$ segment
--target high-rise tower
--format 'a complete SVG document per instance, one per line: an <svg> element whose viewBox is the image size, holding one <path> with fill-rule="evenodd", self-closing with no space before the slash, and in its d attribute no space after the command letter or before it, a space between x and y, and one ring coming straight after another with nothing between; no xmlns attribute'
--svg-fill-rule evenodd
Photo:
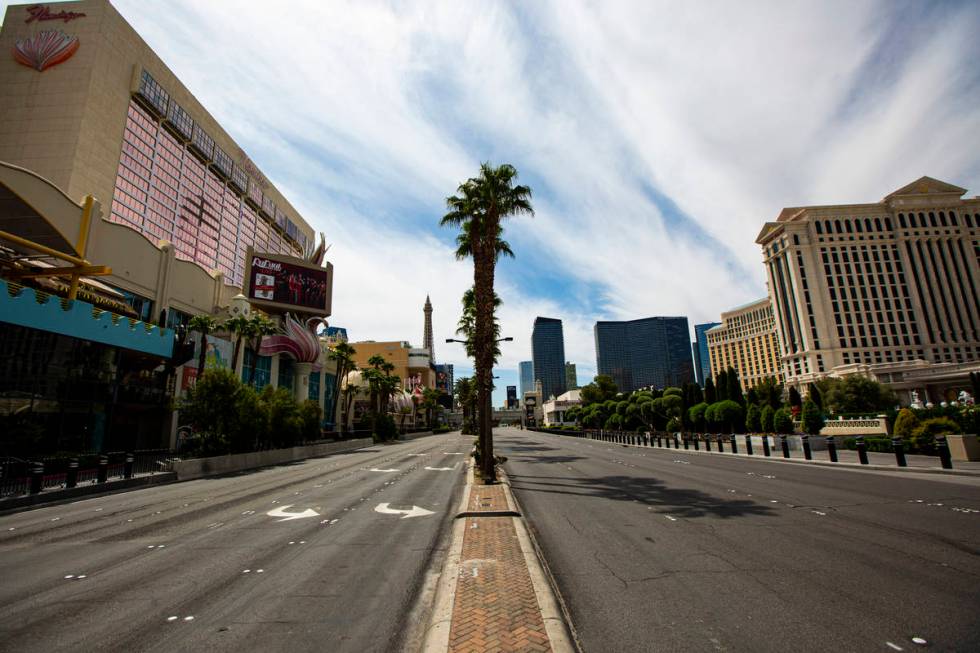
<svg viewBox="0 0 980 653"><path fill-rule="evenodd" d="M432 324L432 307L429 296L427 295L423 311L425 317L424 321L423 348L428 349L431 363L435 363L434 350L434 346Z"/></svg>

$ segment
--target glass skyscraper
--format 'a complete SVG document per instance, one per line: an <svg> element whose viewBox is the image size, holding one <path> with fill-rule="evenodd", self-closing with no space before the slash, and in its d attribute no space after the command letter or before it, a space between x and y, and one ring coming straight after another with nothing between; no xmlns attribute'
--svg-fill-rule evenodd
<svg viewBox="0 0 980 653"><path fill-rule="evenodd" d="M519 363L520 389L520 397L523 401L524 392L534 391L534 370L532 361L523 361Z"/></svg>
<svg viewBox="0 0 980 653"><path fill-rule="evenodd" d="M611 376L621 392L631 392L639 388L652 386L658 388L677 386L695 381L687 317L652 317L637 320L597 322L594 328L597 360L597 373Z"/></svg>
<svg viewBox="0 0 980 653"><path fill-rule="evenodd" d="M566 391L565 360L562 323L560 319L536 317L532 334L532 351L534 378L542 383L542 401L547 401L549 397L560 395Z"/></svg>
<svg viewBox="0 0 980 653"><path fill-rule="evenodd" d="M711 366L706 331L720 325L720 323L710 322L712 323L697 324L694 328L696 339L694 357L695 358L697 383L703 387L706 380L711 377Z"/></svg>

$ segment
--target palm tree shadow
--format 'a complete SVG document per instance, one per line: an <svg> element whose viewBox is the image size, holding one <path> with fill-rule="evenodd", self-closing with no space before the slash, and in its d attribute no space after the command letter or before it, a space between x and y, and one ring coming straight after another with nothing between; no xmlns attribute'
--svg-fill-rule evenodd
<svg viewBox="0 0 980 653"><path fill-rule="evenodd" d="M640 503L657 509L659 513L681 518L694 518L711 517L724 519L749 516L775 516L775 511L766 505L743 499L724 499L690 488L667 487L663 482L651 477L617 475L589 478L575 478L508 474L513 490L520 493L550 493Z"/></svg>

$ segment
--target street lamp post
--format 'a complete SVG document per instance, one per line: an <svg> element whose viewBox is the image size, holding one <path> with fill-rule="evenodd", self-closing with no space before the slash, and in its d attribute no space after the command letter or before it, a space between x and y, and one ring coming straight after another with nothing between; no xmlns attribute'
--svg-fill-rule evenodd
<svg viewBox="0 0 980 653"><path fill-rule="evenodd" d="M479 415L479 437L483 475L485 484L491 484L496 481L495 460L493 451L491 414L492 406L491 389L487 388L478 395ZM470 344L470 340L462 340L447 338L446 343L460 343L466 345ZM506 337L493 340L494 344L513 341L513 337ZM490 376L493 378L491 370Z"/></svg>

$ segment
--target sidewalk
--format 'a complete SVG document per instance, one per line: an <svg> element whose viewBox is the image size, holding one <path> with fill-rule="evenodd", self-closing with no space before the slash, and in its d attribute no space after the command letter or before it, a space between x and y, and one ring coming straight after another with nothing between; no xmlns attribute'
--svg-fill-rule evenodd
<svg viewBox="0 0 980 653"><path fill-rule="evenodd" d="M731 444L726 440L723 453L718 451L717 442L712 442L710 452L706 451L704 440L699 443L700 450L695 450L693 440L689 444L689 448L685 450L682 442L679 449L673 448L673 441L662 449L678 453L712 455L722 455L733 457L767 460L777 462L836 467L847 469L904 472L960 476L980 476L980 461L953 461L953 470L942 469L939 457L910 454L906 454L907 467L898 467L895 455L890 453L868 452L869 465L860 465L858 451L837 448L838 463L830 462L828 450L813 450L811 460L805 460L802 450L791 450L789 459L784 458L778 440L771 450L770 457L766 458L761 445L757 441L753 441L753 455L749 456L746 449L744 436L737 439L738 454L731 454ZM626 446L658 449L655 437L651 446L628 444L585 438L590 441L616 446Z"/></svg>
<svg viewBox="0 0 980 653"><path fill-rule="evenodd" d="M454 527L452 545L442 573L434 610L423 649L427 653L541 652L570 653L575 650L554 596L536 554L505 477L501 483L487 486L475 481L471 464L467 474L467 484Z"/></svg>

